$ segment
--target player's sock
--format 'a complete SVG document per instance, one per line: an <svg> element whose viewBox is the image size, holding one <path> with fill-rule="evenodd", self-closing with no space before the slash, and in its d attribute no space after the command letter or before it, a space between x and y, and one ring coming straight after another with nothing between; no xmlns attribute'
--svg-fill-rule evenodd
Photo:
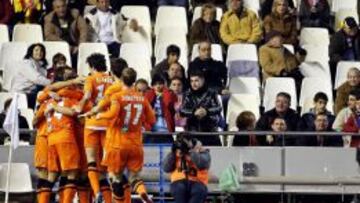
<svg viewBox="0 0 360 203"><path fill-rule="evenodd" d="M88 176L90 183L92 189L95 195L99 193L100 191L99 176L97 168L97 166L96 162L92 162L88 164Z"/></svg>
<svg viewBox="0 0 360 203"><path fill-rule="evenodd" d="M67 182L67 177L63 176L61 176L59 182L59 187L58 191L59 199L59 203L63 203L64 199L64 188Z"/></svg>
<svg viewBox="0 0 360 203"><path fill-rule="evenodd" d="M124 203L131 203L131 187L126 176L123 176L122 179L124 193L124 197L125 197Z"/></svg>
<svg viewBox="0 0 360 203"><path fill-rule="evenodd" d="M112 185L113 196L115 201L115 203L124 203L125 197L124 198L124 193L123 186L121 182L113 182Z"/></svg>
<svg viewBox="0 0 360 203"><path fill-rule="evenodd" d="M76 180L72 180L68 179L66 185L64 187L64 198L63 202L66 203L72 203L76 193Z"/></svg>
<svg viewBox="0 0 360 203"><path fill-rule="evenodd" d="M152 203L152 201L148 195L147 192L146 188L143 181L141 179L137 179L133 181L131 185L132 185L133 190L138 194L139 194L143 201L147 203Z"/></svg>
<svg viewBox="0 0 360 203"><path fill-rule="evenodd" d="M90 185L88 181L88 179L81 179L83 180L79 180L77 186L77 191L79 198L79 202L82 203L89 203L91 198L90 195L91 195L90 190Z"/></svg>
<svg viewBox="0 0 360 203"><path fill-rule="evenodd" d="M38 182L38 188L37 193L38 193L37 197L38 199L38 203L49 203L50 201L51 194L52 188L54 184L44 179L40 179Z"/></svg>
<svg viewBox="0 0 360 203"><path fill-rule="evenodd" d="M110 185L107 179L104 179L100 180L100 188L101 192L103 195L103 196L105 203L112 203L112 194L111 190Z"/></svg>

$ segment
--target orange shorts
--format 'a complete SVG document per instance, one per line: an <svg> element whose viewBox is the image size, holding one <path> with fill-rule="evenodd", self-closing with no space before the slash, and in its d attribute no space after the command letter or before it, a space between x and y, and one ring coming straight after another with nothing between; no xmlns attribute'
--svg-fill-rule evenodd
<svg viewBox="0 0 360 203"><path fill-rule="evenodd" d="M117 173L123 172L124 169L129 169L127 170L137 172L142 169L144 161L144 154L143 147L124 147L122 148L110 148L108 152L106 152L104 163L107 166L108 172Z"/></svg>
<svg viewBox="0 0 360 203"><path fill-rule="evenodd" d="M98 130L94 130L85 128L84 133L84 145L87 149L88 147L95 148L104 148L105 144L106 131Z"/></svg>
<svg viewBox="0 0 360 203"><path fill-rule="evenodd" d="M48 164L48 148L47 137L43 136L36 136L35 146L34 153L34 166L37 168L42 168L46 169Z"/></svg>
<svg viewBox="0 0 360 203"><path fill-rule="evenodd" d="M79 151L80 161L80 169L82 172L86 172L88 167L88 165L86 155L84 144L84 137L79 135L77 137L77 143Z"/></svg>
<svg viewBox="0 0 360 203"><path fill-rule="evenodd" d="M48 170L52 172L56 172L74 170L79 169L80 156L78 147L76 143L62 143L58 144L52 145L48 147Z"/></svg>

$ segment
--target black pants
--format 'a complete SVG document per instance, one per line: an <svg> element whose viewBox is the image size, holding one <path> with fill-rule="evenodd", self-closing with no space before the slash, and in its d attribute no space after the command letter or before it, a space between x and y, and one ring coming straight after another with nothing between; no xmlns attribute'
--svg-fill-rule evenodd
<svg viewBox="0 0 360 203"><path fill-rule="evenodd" d="M202 183L193 181L182 180L171 183L171 192L175 200L175 203L202 203L206 200L207 194L207 187Z"/></svg>
<svg viewBox="0 0 360 203"><path fill-rule="evenodd" d="M107 45L108 50L110 54L110 57L113 58L119 58L120 52L120 50L121 44L117 42L112 42L112 43Z"/></svg>

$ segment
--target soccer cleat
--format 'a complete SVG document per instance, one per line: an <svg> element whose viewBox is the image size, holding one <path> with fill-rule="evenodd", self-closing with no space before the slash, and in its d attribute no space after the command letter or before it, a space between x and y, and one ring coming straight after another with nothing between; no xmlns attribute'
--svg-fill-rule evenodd
<svg viewBox="0 0 360 203"><path fill-rule="evenodd" d="M101 192L100 192L98 193L97 193L94 199L94 203L103 203L104 201L104 200L103 196Z"/></svg>
<svg viewBox="0 0 360 203"><path fill-rule="evenodd" d="M154 203L150 197L145 193L141 194L140 196L144 203Z"/></svg>

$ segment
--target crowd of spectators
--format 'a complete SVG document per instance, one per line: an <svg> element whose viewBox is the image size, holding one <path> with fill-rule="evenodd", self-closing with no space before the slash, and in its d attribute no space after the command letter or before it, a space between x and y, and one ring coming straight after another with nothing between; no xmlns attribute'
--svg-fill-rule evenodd
<svg viewBox="0 0 360 203"><path fill-rule="evenodd" d="M177 45L169 45L166 50L166 58L154 65L151 74L151 82L140 78L135 85L137 91L142 92L150 102L156 114L156 123L150 131L157 132L174 132L179 128L189 131L200 132L216 132L220 130L228 130L224 120L227 112L227 105L231 92L228 87L229 80L228 69L223 61L218 61L212 57L212 44L221 44L223 51L231 44L242 43L256 44L259 49L259 63L262 69L260 80L264 81L271 77L290 77L294 79L298 96L304 76L299 68L304 61L307 52L299 46L299 27L319 27L328 29L331 35L329 48L330 68L333 82L338 61L360 61L360 37L359 26L353 17L346 18L341 29L335 32L328 2L324 0L313 1L309 0L302 0L298 10L291 0L264 0L258 13L244 6L244 0L229 0L225 7L225 1L207 0L195 0L190 2L183 0L159 0L157 1L129 1L129 4L149 5L153 13L157 6L166 5L183 6L190 10L195 6L201 6L201 17L193 22L189 30L189 45L198 44L199 56L190 62L187 71L180 62L181 50ZM330 99L324 92L318 92L313 99L313 108L301 116L298 109L291 109L291 96L285 92L277 93L274 108L263 113L257 121L253 112L246 111L240 113L236 121L237 131L249 131L249 136L235 137L234 144L239 146L254 145L277 146L281 145L320 146L359 146L360 140L349 137L342 137L325 138L320 136L284 138L280 135L255 136L250 134L252 130L277 132L294 131L326 132L338 131L359 133L360 97L360 75L359 66L348 70L347 81L337 89L334 110L326 108ZM106 44L113 63L127 63L123 60L118 58L122 41L122 33L126 25L135 32L139 32L143 29L136 19L129 18L119 13L120 7L128 1L113 1L109 0L84 1L46 0L14 0L11 5L10 0L0 0L0 24L7 24L10 29L17 23L40 23L43 27L45 41L66 41L70 46L72 64L76 64L80 42L102 42ZM30 46L22 62L17 67L16 73L11 83L10 91L26 93L29 107L34 108L37 93L54 80L54 69L66 65L66 57L56 53L50 66L46 59L46 49L40 42ZM197 137L205 145L220 145L220 137ZM225 11L220 22L216 20L216 8L219 4ZM171 142L171 135L154 140L151 136L146 142ZM97 6L86 13L82 13L86 4L93 4ZM284 44L292 44L295 48L295 52L289 51Z"/></svg>

